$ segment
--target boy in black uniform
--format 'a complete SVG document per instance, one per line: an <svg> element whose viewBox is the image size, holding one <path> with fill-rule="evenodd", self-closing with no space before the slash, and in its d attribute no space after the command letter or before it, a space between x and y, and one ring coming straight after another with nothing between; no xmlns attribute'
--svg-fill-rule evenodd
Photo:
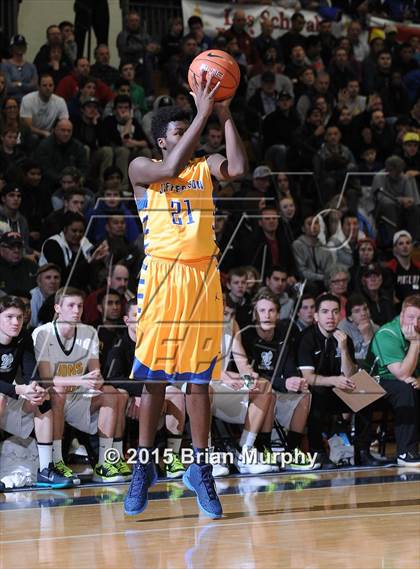
<svg viewBox="0 0 420 569"><path fill-rule="evenodd" d="M47 389L43 388L37 381L34 373L36 366L34 351L31 335L22 329L24 321L25 305L18 297L7 296L0 298L0 428L11 434L25 438L29 437L34 427L37 441L40 467L37 476L37 487L63 488L72 486L72 482L62 476L55 470L52 462L53 418ZM20 367L24 384L13 384Z"/></svg>

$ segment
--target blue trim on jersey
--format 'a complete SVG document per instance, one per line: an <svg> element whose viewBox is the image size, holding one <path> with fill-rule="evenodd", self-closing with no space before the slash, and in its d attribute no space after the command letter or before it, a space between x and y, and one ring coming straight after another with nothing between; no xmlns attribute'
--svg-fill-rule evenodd
<svg viewBox="0 0 420 569"><path fill-rule="evenodd" d="M140 285L144 285L145 283L145 279L140 279L139 282Z"/></svg>
<svg viewBox="0 0 420 569"><path fill-rule="evenodd" d="M142 220L142 222L143 224L147 222L148 220L148 215L146 215Z"/></svg>
<svg viewBox="0 0 420 569"><path fill-rule="evenodd" d="M144 294L143 293L139 293L138 295L137 293L137 297L138 299L142 299L144 298Z"/></svg>
<svg viewBox="0 0 420 569"><path fill-rule="evenodd" d="M136 204L138 211L142 210L146 208L148 204L147 195L146 195L142 198L136 198Z"/></svg>
<svg viewBox="0 0 420 569"><path fill-rule="evenodd" d="M171 383L180 382L180 383L184 382L198 384L208 384L211 380L213 370L217 360L217 355L212 361L209 368L200 373L187 372L181 373L168 374L162 370L152 370L142 363L135 357L132 371L133 379L137 381L163 381Z"/></svg>
<svg viewBox="0 0 420 569"><path fill-rule="evenodd" d="M144 265L144 263L141 269L143 272L143 270L146 271L148 267L148 265Z"/></svg>
<svg viewBox="0 0 420 569"><path fill-rule="evenodd" d="M150 233L150 229L146 229L145 231L144 229L144 235L148 235Z"/></svg>

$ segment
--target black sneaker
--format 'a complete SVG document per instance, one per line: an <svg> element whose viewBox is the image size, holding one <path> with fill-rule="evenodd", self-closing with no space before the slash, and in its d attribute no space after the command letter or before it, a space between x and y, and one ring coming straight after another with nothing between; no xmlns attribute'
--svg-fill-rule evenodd
<svg viewBox="0 0 420 569"><path fill-rule="evenodd" d="M0 493L1 493L5 492L6 488L5 484L1 481L0 482Z"/></svg>
<svg viewBox="0 0 420 569"><path fill-rule="evenodd" d="M330 470L337 469L337 465L332 461L331 461L329 457L326 453L322 452L318 452L317 462L320 466L319 470Z"/></svg>
<svg viewBox="0 0 420 569"><path fill-rule="evenodd" d="M420 455L418 452L411 450L407 450L406 452L399 455L398 454L397 460L397 464L400 466L420 466Z"/></svg>
<svg viewBox="0 0 420 569"><path fill-rule="evenodd" d="M392 460L389 460L385 458L377 458L372 455L369 450L361 449L355 449L354 462L355 466L374 467L379 467L388 466L392 464Z"/></svg>
<svg viewBox="0 0 420 569"><path fill-rule="evenodd" d="M73 481L59 473L51 462L48 467L43 469L42 471L38 470L36 486L38 487L53 488L60 489L73 487Z"/></svg>

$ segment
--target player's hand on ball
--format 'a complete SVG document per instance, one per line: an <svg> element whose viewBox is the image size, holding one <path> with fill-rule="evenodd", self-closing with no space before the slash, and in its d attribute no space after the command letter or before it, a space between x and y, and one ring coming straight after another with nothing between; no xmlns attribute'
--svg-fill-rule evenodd
<svg viewBox="0 0 420 569"><path fill-rule="evenodd" d="M220 81L213 87L211 87L212 76L204 71L203 70L200 83L194 76L194 89L191 93L195 101L198 113L206 117L210 116L213 110L214 104L214 96L220 86Z"/></svg>

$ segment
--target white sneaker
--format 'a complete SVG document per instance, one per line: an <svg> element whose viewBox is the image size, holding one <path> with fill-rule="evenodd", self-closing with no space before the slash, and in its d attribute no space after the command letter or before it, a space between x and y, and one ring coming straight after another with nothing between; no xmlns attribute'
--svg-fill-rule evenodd
<svg viewBox="0 0 420 569"><path fill-rule="evenodd" d="M397 464L400 466L420 466L420 456L417 452L409 450L405 453L398 455L397 460Z"/></svg>
<svg viewBox="0 0 420 569"><path fill-rule="evenodd" d="M235 465L238 470L241 474L253 474L258 475L260 474L272 472L272 465L262 463L258 452L253 447L252 449L248 449L248 453L251 455L247 457L240 453L236 458Z"/></svg>
<svg viewBox="0 0 420 569"><path fill-rule="evenodd" d="M212 466L212 471L213 477L223 477L229 475L230 472L228 467L226 465L222 464L216 464Z"/></svg>

